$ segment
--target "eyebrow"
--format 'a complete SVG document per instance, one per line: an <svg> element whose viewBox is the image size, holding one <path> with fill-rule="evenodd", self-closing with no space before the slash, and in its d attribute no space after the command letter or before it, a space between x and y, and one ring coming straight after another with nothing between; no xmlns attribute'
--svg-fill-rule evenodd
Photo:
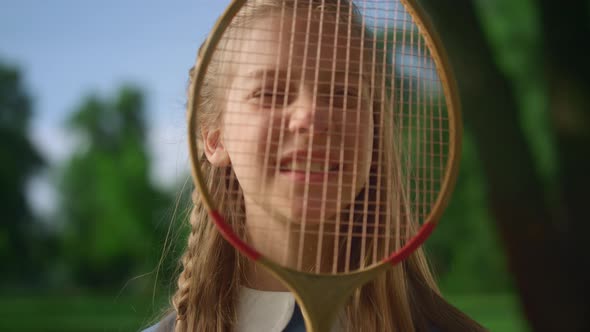
<svg viewBox="0 0 590 332"><path fill-rule="evenodd" d="M286 78L290 72L286 69L280 69L278 70L273 68L269 69L265 68L260 68L247 73L244 75L240 75L241 78L250 79L262 79L266 77L267 78L272 78L277 77L277 73L278 74L278 78ZM291 76L293 77L295 72L291 71L291 72Z"/></svg>
<svg viewBox="0 0 590 332"><path fill-rule="evenodd" d="M299 69L290 71L290 73L288 69L260 68L238 76L240 79L245 79L264 80L266 75L266 80L274 80L276 76L280 80L286 80L287 77L290 76L290 81L297 80L301 74ZM331 83L333 78L335 84L341 81L348 75L349 77L349 84L352 85L358 81L359 77L359 73L353 72L349 72L345 69L341 70L338 70L334 73L328 73L328 76L323 77L331 77L327 80L319 80L325 83Z"/></svg>

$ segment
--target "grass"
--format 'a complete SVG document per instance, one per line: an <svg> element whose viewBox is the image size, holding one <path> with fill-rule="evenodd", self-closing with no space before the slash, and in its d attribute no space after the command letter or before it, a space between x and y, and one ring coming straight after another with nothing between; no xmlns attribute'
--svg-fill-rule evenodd
<svg viewBox="0 0 590 332"><path fill-rule="evenodd" d="M87 332L102 331L137 331L146 326L157 313L166 301L161 299L154 301L150 298L138 297L122 297L101 295L69 296L11 296L0 296L0 331L34 331ZM492 331L511 332L524 332L528 330L519 312L516 300L513 296L504 294L495 295L475 295L447 296L448 300L483 325Z"/></svg>
<svg viewBox="0 0 590 332"><path fill-rule="evenodd" d="M0 298L0 331L58 331L62 332L85 331L136 331L150 323L151 319L157 315L161 302L154 301L150 298L138 297L123 297L99 295L69 296L13 296Z"/></svg>

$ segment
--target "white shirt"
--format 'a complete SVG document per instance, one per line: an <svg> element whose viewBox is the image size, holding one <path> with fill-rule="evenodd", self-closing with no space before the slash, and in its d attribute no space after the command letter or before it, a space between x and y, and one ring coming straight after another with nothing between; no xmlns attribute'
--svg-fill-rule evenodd
<svg viewBox="0 0 590 332"><path fill-rule="evenodd" d="M282 332L290 321L293 315L295 307L295 299L291 292L281 292L256 290L249 288L241 287L237 310L238 321L235 327L235 332L258 332L262 331L275 332ZM343 331L339 322L332 328L332 332Z"/></svg>

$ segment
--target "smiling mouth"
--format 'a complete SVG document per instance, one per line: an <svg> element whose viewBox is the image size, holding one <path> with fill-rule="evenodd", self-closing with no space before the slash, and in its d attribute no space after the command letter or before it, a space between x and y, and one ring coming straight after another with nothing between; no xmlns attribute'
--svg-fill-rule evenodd
<svg viewBox="0 0 590 332"><path fill-rule="evenodd" d="M317 173L326 173L326 164L322 162L314 162L308 163L304 161L298 161L296 162L292 162L284 163L280 168L280 172L288 172L305 173L309 171L310 174ZM339 166L336 162L332 164L328 165L328 172L333 172L339 170Z"/></svg>

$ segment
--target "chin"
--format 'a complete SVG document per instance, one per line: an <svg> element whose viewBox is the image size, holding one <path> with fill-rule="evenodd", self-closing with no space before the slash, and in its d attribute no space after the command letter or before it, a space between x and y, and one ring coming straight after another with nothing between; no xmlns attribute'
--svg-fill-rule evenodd
<svg viewBox="0 0 590 332"><path fill-rule="evenodd" d="M319 206L317 207L310 206L311 210L304 214L304 212L301 206L296 206L298 207L293 207L288 216L292 223L299 225L305 222L307 228L314 225L319 225L323 223L322 221L329 220L334 220L336 215L335 211L331 211L334 209L328 209L322 214Z"/></svg>

